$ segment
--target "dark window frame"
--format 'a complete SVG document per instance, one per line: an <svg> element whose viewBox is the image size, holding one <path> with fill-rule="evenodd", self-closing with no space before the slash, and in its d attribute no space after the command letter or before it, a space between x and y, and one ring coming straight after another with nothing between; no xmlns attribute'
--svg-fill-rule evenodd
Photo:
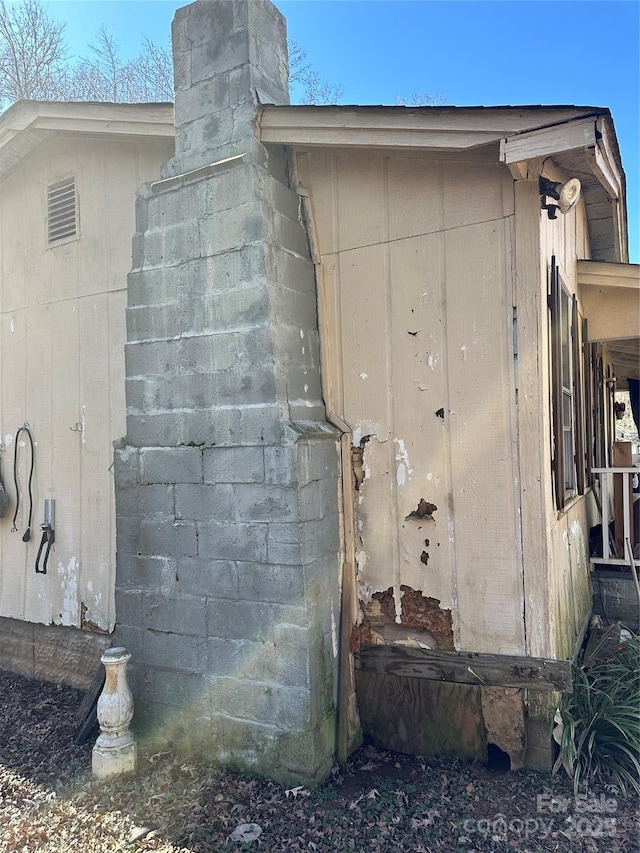
<svg viewBox="0 0 640 853"><path fill-rule="evenodd" d="M552 468L557 510L563 510L569 500L585 493L588 460L585 445L585 399L587 395L583 384L586 375L584 350L587 332L586 323L581 322L576 296L571 294L562 279L556 258L552 255L550 269L550 296L549 300L551 336L551 394L553 439Z"/></svg>

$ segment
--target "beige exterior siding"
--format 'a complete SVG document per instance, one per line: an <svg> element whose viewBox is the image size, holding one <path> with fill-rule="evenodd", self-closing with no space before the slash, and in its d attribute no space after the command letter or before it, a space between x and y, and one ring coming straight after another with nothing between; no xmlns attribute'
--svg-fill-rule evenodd
<svg viewBox="0 0 640 853"><path fill-rule="evenodd" d="M455 647L490 652L523 653L525 648L514 407L512 232L514 207L513 180L492 150L471 157L360 152L298 152L299 181L310 192L321 264L319 277L325 314L323 331L327 405L351 426L353 446L363 448L364 480L357 495L355 529L360 599L366 603L375 594L393 588L397 622L401 616L402 586L417 590L451 612ZM432 518L411 517L422 499L436 506Z"/></svg>
<svg viewBox="0 0 640 853"><path fill-rule="evenodd" d="M0 186L0 383L0 432L6 447L1 459L3 481L12 501L0 525L0 615L35 622L112 630L114 623L115 524L112 476L112 441L125 433L124 366L126 279L131 263L135 192L142 182L158 177L160 165L172 154L169 141L117 141L106 138L58 136L45 141ZM47 243L47 185L74 175L78 197L78 237L52 246ZM9 532L16 501L13 483L14 436L22 424L29 423L35 441L34 502L31 540L27 545L20 540L27 523L29 447L19 447L19 479L22 496L17 533ZM45 497L56 499L56 538L47 576L34 573Z"/></svg>
<svg viewBox="0 0 640 853"><path fill-rule="evenodd" d="M557 512L553 489L545 490L543 514L546 519L546 535L548 539L548 561L540 565L547 567L549 629L548 646L544 653L549 656L561 658L572 658L575 642L591 606L591 595L588 539L587 496L578 496L569 500L563 512ZM550 221L545 213L540 214L540 248L544 287L547 288L547 271L553 254L556 258L564 284L572 296L578 294L577 275L577 259L589 257L589 238L583 203L579 204L573 211ZM540 438L545 444L544 452L550 481L552 436L550 396L548 390L544 400L546 433ZM542 328L542 350L546 355L548 367L544 375L548 377L550 369L549 330L547 321ZM559 172L555 180L566 180L566 176ZM548 378L543 386L548 389Z"/></svg>

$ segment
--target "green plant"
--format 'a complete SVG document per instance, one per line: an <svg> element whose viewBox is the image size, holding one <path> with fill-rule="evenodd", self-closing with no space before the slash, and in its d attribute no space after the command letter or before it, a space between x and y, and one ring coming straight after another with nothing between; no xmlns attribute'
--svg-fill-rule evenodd
<svg viewBox="0 0 640 853"><path fill-rule="evenodd" d="M584 663L581 656L573 667L573 693L564 695L561 703L562 731L559 754L553 769L554 775L562 765L573 781L575 794L582 784L587 785L595 781L615 786L624 797L630 788L640 795L640 638L635 635L606 657Z"/></svg>

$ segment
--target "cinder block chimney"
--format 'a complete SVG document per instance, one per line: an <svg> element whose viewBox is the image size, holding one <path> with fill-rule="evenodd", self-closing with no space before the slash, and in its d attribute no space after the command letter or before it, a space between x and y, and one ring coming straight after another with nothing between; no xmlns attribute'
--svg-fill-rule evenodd
<svg viewBox="0 0 640 853"><path fill-rule="evenodd" d="M322 404L314 274L296 193L288 186L285 151L268 149L259 141L260 102L287 103L286 29L282 16L268 0L201 0L177 11L172 29L176 85L176 154L163 168L163 179L139 190L127 316L126 375L127 435L116 449L117 562L116 611L118 641L132 652L130 679L140 726L151 726L174 741L207 749L213 757L284 780L318 781L329 773L334 753L337 652L334 627L339 624L338 456L335 431L326 423Z"/></svg>

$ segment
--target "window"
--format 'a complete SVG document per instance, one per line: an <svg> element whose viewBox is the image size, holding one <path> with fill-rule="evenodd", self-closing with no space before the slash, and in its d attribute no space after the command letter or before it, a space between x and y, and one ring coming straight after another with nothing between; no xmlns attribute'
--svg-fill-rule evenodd
<svg viewBox="0 0 640 853"><path fill-rule="evenodd" d="M48 225L47 232L49 245L77 236L77 200L75 182L75 178L71 177L59 182L49 185L47 189L47 219Z"/></svg>
<svg viewBox="0 0 640 853"><path fill-rule="evenodd" d="M562 280L554 257L551 266L551 295L550 299L552 356L552 399L553 421L553 470L557 509L563 509L567 498L584 493L586 460L585 445L584 405L582 344L583 330L579 315L576 297L570 295Z"/></svg>

